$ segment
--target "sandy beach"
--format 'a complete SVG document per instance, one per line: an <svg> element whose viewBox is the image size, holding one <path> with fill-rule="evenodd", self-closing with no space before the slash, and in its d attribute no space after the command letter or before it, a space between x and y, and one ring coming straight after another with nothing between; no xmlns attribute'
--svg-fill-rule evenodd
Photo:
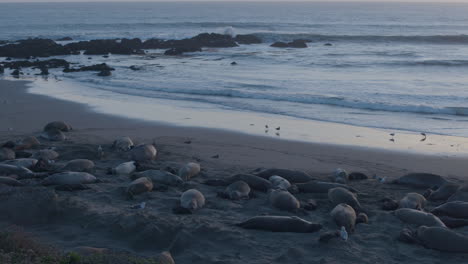
<svg viewBox="0 0 468 264"><path fill-rule="evenodd" d="M15 224L36 235L40 240L64 250L85 246L129 252L139 255L150 256L169 250L177 263L443 263L462 263L467 255L442 252L425 248L420 245L409 245L396 241L401 229L408 226L390 212L381 210L379 201L386 196L398 200L410 192L424 193L425 189L415 189L406 186L387 184L392 180L411 172L435 173L457 183L466 182L466 158L461 155L437 155L381 149L377 148L314 143L264 137L214 129L173 126L163 123L149 122L97 113L83 105L26 92L28 88L25 81L0 81L0 142L20 139L30 135L39 136L47 122L62 120L74 128L63 142L53 142L41 139L41 146L31 151L53 147L60 155L56 161L57 167L73 159L91 159L96 165L94 175L103 182L89 185L91 189L73 192L55 191L53 187L42 187L37 179L25 180L26 187L0 186L2 200L1 205L6 213L1 216L3 229ZM321 233L338 229L329 214L333 207L325 194L295 193L299 201L316 200L319 208L304 215L277 210L269 206L267 193L255 192L255 197L248 200L230 201L216 196L226 187L203 184L209 179L225 179L235 174L251 172L259 168L279 168L303 171L315 178L327 181L335 169L342 168L349 172L362 172L369 176L368 180L349 182L350 186L357 189L360 202L369 212L369 224L358 224L347 242L337 239L325 244L317 242ZM202 167L201 173L182 186L160 188L128 200L122 193L131 181L128 176L107 175L107 169L129 160L123 155L111 150L112 141L121 136L129 136L136 143L154 143L158 151L155 166L163 169L169 167L177 170L180 166L189 162L198 162ZM234 225L256 215L297 215L309 221L322 224L322 231L314 233L279 233L242 229ZM176 215L171 212L182 192L194 187L204 194L207 201L205 207L191 215ZM95 154L100 144L106 153L102 159L97 159ZM136 210L129 207L146 201L145 209ZM456 230L467 235L468 230L465 226ZM441 203L428 202L427 210ZM382 183L372 175L386 180Z"/></svg>

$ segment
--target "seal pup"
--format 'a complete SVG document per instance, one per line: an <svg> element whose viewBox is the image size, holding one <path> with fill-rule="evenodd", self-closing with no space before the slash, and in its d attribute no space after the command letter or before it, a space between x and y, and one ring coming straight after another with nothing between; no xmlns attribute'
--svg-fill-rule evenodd
<svg viewBox="0 0 468 264"><path fill-rule="evenodd" d="M338 188L333 188L328 191L328 197L331 202L332 202L333 206L343 203L350 205L356 212L365 212L361 206L355 194L346 189L341 187L336 187Z"/></svg>
<svg viewBox="0 0 468 264"><path fill-rule="evenodd" d="M125 136L117 139L113 142L112 148L118 151L125 152L131 150L134 146L134 144L130 137Z"/></svg>
<svg viewBox="0 0 468 264"><path fill-rule="evenodd" d="M446 225L436 216L431 213L422 212L422 211L414 209L407 208L403 208L395 211L395 216L405 223L412 224L418 226L429 226L446 227Z"/></svg>
<svg viewBox="0 0 468 264"><path fill-rule="evenodd" d="M62 121L55 121L49 123L44 127L44 131L54 130L58 130L64 132L68 132L72 130L72 127L64 122Z"/></svg>
<svg viewBox="0 0 468 264"><path fill-rule="evenodd" d="M431 212L432 213L438 216L447 216L457 218L461 218L468 219L468 202L458 201L453 201L455 202L451 202L445 203L433 209Z"/></svg>
<svg viewBox="0 0 468 264"><path fill-rule="evenodd" d="M84 172L60 172L62 173L57 173L47 177L42 181L42 185L48 186L49 185L56 185L77 184L91 184L96 182L98 179L94 176L88 173Z"/></svg>
<svg viewBox="0 0 468 264"><path fill-rule="evenodd" d="M17 180L11 177L8 177L0 176L0 184L4 184L10 186L23 186L24 184Z"/></svg>
<svg viewBox="0 0 468 264"><path fill-rule="evenodd" d="M355 228L356 220L357 218L355 210L350 206L349 205L344 203L340 203L331 211L331 215L334 221L338 227L340 227L344 226L347 232L351 233L354 232Z"/></svg>
<svg viewBox="0 0 468 264"><path fill-rule="evenodd" d="M313 223L300 218L295 216L257 216L235 225L242 228L247 229L253 229L266 231L277 232L307 233L311 233L319 231L322 227L322 225L317 223Z"/></svg>
<svg viewBox="0 0 468 264"><path fill-rule="evenodd" d="M426 204L426 199L421 195L417 193L409 193L399 201L399 208L407 208L420 210L424 209L424 208Z"/></svg>
<svg viewBox="0 0 468 264"><path fill-rule="evenodd" d="M449 252L468 253L468 236L463 235L455 232L449 229L440 227L434 227L420 226L417 231L417 238L420 243L426 247L437 250L442 251Z"/></svg>
<svg viewBox="0 0 468 264"><path fill-rule="evenodd" d="M307 193L328 193L329 190L335 188L339 187L347 189L352 192L357 193L357 190L349 186L342 184L329 182L315 181L316 180L305 183L296 184L300 192Z"/></svg>
<svg viewBox="0 0 468 264"><path fill-rule="evenodd" d="M195 189L190 189L184 192L183 192L180 198L180 206L173 209L173 212L177 214L191 214L200 209L204 207L205 203L205 198L203 194L199 191Z"/></svg>
<svg viewBox="0 0 468 264"><path fill-rule="evenodd" d="M431 201L447 200L450 196L451 196L459 189L460 185L455 183L447 182L447 183L441 186L436 190L432 192L430 192L430 195L426 198Z"/></svg>
<svg viewBox="0 0 468 264"><path fill-rule="evenodd" d="M418 188L428 188L439 187L447 183L448 181L441 176L439 175L427 173L411 173L403 176L398 179L394 180L393 183L396 184L406 185Z"/></svg>
<svg viewBox="0 0 468 264"><path fill-rule="evenodd" d="M300 203L292 194L287 191L281 190L272 190L269 195L269 201L271 206L277 209L287 211L293 212L297 211L300 207Z"/></svg>
<svg viewBox="0 0 468 264"><path fill-rule="evenodd" d="M37 163L38 161L37 159L27 158L21 158L17 159L9 160L2 162L2 164L6 164L15 166L24 167L28 169L30 169L34 167Z"/></svg>
<svg viewBox="0 0 468 264"><path fill-rule="evenodd" d="M341 183L343 184L349 181L349 175L347 171L343 169L339 168L333 172L332 177L333 181L337 183Z"/></svg>
<svg viewBox="0 0 468 264"><path fill-rule="evenodd" d="M72 160L66 163L64 167L59 170L64 171L84 172L89 172L89 173L94 171L95 165L93 161L85 159L74 159L76 160Z"/></svg>
<svg viewBox="0 0 468 264"><path fill-rule="evenodd" d="M47 140L54 141L65 141L66 139L66 137L64 133L60 130L54 129L49 129L51 130L47 130L42 133L41 133L40 137Z"/></svg>
<svg viewBox="0 0 468 264"><path fill-rule="evenodd" d="M283 178L280 176L274 175L269 178L269 180L272 184L272 188L275 189L283 190L287 190L291 187L291 183L287 180Z"/></svg>
<svg viewBox="0 0 468 264"><path fill-rule="evenodd" d="M130 197L147 192L151 192L153 188L153 184L151 180L146 177L142 177L137 179L130 183L130 184L127 188L126 192Z"/></svg>
<svg viewBox="0 0 468 264"><path fill-rule="evenodd" d="M138 179L136 178L146 177L152 180L154 182L152 183L157 183L172 186L179 186L183 184L184 182L180 177L169 172L160 170L149 170L141 172L135 173L132 175L132 179Z"/></svg>
<svg viewBox="0 0 468 264"><path fill-rule="evenodd" d="M40 160L44 160L48 161L57 159L59 156L59 154L55 151L51 149L43 149L45 150L40 150L32 155L32 159L33 158Z"/></svg>
<svg viewBox="0 0 468 264"><path fill-rule="evenodd" d="M199 174L201 169L199 164L197 163L190 162L180 168L178 172L179 177L186 181L190 180L191 178Z"/></svg>
<svg viewBox="0 0 468 264"><path fill-rule="evenodd" d="M129 161L131 162L126 162L119 165L111 169L112 174L117 175L129 175L135 172L136 168L135 161Z"/></svg>
<svg viewBox="0 0 468 264"><path fill-rule="evenodd" d="M218 193L218 196L224 198L233 200L248 199L251 190L248 184L243 181L238 181L231 184L222 192Z"/></svg>
<svg viewBox="0 0 468 264"><path fill-rule="evenodd" d="M132 160L139 161L146 161L155 160L157 155L157 150L154 145L150 144L144 144L135 147L130 150L129 158Z"/></svg>
<svg viewBox="0 0 468 264"><path fill-rule="evenodd" d="M265 179L269 179L272 176L276 175L281 177L287 180L292 184L310 182L308 181L314 180L314 178L308 174L304 172L300 171L284 169L266 169L256 174L256 175Z"/></svg>
<svg viewBox="0 0 468 264"><path fill-rule="evenodd" d="M0 161L11 160L15 159L16 156L14 151L12 149L8 148L0 148Z"/></svg>

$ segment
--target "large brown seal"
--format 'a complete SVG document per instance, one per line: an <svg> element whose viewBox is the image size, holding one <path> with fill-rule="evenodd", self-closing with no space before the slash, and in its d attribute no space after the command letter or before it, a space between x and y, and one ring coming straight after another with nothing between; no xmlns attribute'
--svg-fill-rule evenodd
<svg viewBox="0 0 468 264"><path fill-rule="evenodd" d="M276 175L281 177L287 180L292 184L299 183L303 183L308 182L315 179L307 173L300 171L284 169L268 169L260 172L256 174L256 175L265 179L269 179L272 176Z"/></svg>
<svg viewBox="0 0 468 264"><path fill-rule="evenodd" d="M145 177L140 177L142 178L139 178L130 183L130 185L128 186L126 191L128 195L132 197L132 196L152 191L153 187L153 183L152 182L149 178Z"/></svg>
<svg viewBox="0 0 468 264"><path fill-rule="evenodd" d="M244 222L237 224L237 226L247 229L254 229L267 231L278 232L308 233L317 232L322 228L322 224L312 223L310 222L295 216L257 216L249 219Z"/></svg>
<svg viewBox="0 0 468 264"><path fill-rule="evenodd" d="M336 187L338 188L333 188L328 191L328 197L331 202L332 202L333 206L343 203L350 205L356 212L365 212L361 206L355 194L346 189L341 187Z"/></svg>
<svg viewBox="0 0 468 264"><path fill-rule="evenodd" d="M461 186L460 186L456 192L451 196L447 200L447 202L460 201L468 202L468 184L466 184Z"/></svg>
<svg viewBox="0 0 468 264"><path fill-rule="evenodd" d="M135 147L130 150L129 158L132 160L137 161L148 161L155 160L157 155L157 150L154 145L150 144L143 144L145 145L140 145Z"/></svg>
<svg viewBox="0 0 468 264"><path fill-rule="evenodd" d="M47 130L42 133L41 133L40 137L47 140L52 141L65 141L66 139L66 135L60 130Z"/></svg>
<svg viewBox="0 0 468 264"><path fill-rule="evenodd" d="M238 181L243 181L247 183L252 189L264 192L267 192L270 188L271 190L271 182L265 179L255 175L249 174L238 174L233 176L232 176L227 179L227 184L225 185Z"/></svg>
<svg viewBox="0 0 468 264"><path fill-rule="evenodd" d="M40 144L39 140L35 137L33 136L29 136L27 137L22 139L16 142L14 148L17 151L19 151L33 148L39 146Z"/></svg>
<svg viewBox="0 0 468 264"><path fill-rule="evenodd" d="M93 161L85 159L76 159L74 160L68 161L62 169L61 167L61 171L66 171L83 172L87 172L89 173L94 171L94 169L95 165Z"/></svg>
<svg viewBox="0 0 468 264"><path fill-rule="evenodd" d="M187 181L199 174L201 169L199 164L197 163L191 162L184 165L179 169L178 174L183 180Z"/></svg>
<svg viewBox="0 0 468 264"><path fill-rule="evenodd" d="M133 180L142 177L146 177L150 178L153 182L154 183L162 184L172 186L179 186L183 184L184 182L180 177L169 172L160 170L149 170L141 172L135 173L132 176Z"/></svg>
<svg viewBox="0 0 468 264"><path fill-rule="evenodd" d="M59 154L55 151L51 149L45 149L34 153L31 157L40 160L46 160L46 161L50 160L54 160L58 158L59 156Z"/></svg>
<svg viewBox="0 0 468 264"><path fill-rule="evenodd" d="M417 240L425 246L429 248L441 251L449 252L468 253L468 237L464 235L455 232L449 229L440 227L434 227L420 226L417 231Z"/></svg>
<svg viewBox="0 0 468 264"><path fill-rule="evenodd" d="M420 210L424 209L424 208L426 204L426 199L421 195L417 193L407 193L399 202L399 208L407 208Z"/></svg>
<svg viewBox="0 0 468 264"><path fill-rule="evenodd" d="M331 212L331 215L334 221L338 227L340 227L344 226L346 230L346 231L351 233L354 232L357 217L355 211L352 207L347 204L343 203L340 203L342 204L338 204Z"/></svg>
<svg viewBox="0 0 468 264"><path fill-rule="evenodd" d="M423 212L418 210L407 208L403 208L395 211L395 216L405 223L412 224L418 226L429 226L446 227L444 223L436 216L430 213Z"/></svg>
<svg viewBox="0 0 468 264"><path fill-rule="evenodd" d="M243 181L238 181L228 185L224 191L224 192L218 194L222 197L233 200L247 199L249 196L251 190L248 184Z"/></svg>
<svg viewBox="0 0 468 264"><path fill-rule="evenodd" d="M448 181L441 176L439 175L427 173L411 173L403 176L398 179L397 179L392 183L397 184L406 185L418 188L427 188L440 187L448 182Z"/></svg>
<svg viewBox="0 0 468 264"><path fill-rule="evenodd" d="M281 210L294 212L298 210L300 207L300 203L292 194L287 191L281 190L272 190L269 195L269 200L272 207L276 208Z"/></svg>
<svg viewBox="0 0 468 264"><path fill-rule="evenodd" d="M42 182L43 185L64 185L85 184L89 184L94 183L98 180L97 179L96 177L88 173L84 172L63 172L61 173L57 173L47 177Z"/></svg>
<svg viewBox="0 0 468 264"><path fill-rule="evenodd" d="M125 152L130 150L134 147L134 143L133 142L129 137L125 136L126 137L121 137L117 139L113 142L112 148L118 151L120 151Z"/></svg>

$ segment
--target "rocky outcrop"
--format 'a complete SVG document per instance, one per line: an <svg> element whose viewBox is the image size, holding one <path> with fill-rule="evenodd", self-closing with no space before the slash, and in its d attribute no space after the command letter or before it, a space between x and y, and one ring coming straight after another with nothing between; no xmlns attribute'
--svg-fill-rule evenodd
<svg viewBox="0 0 468 264"><path fill-rule="evenodd" d="M47 60L39 61L41 60L29 61L17 61L5 62L3 63L5 67L12 69L27 68L31 67L40 68L46 67L47 68L58 68L62 67L67 68L70 66L70 63L62 59L49 59L51 60Z"/></svg>
<svg viewBox="0 0 468 264"><path fill-rule="evenodd" d="M239 44L258 44L262 43L262 40L256 36L254 35L237 35L233 40Z"/></svg>
<svg viewBox="0 0 468 264"><path fill-rule="evenodd" d="M276 42L271 45L271 47L284 48L307 48L307 42L310 42L307 40L294 40L294 41L286 43L287 42Z"/></svg>
<svg viewBox="0 0 468 264"><path fill-rule="evenodd" d="M113 54L129 55L134 54L140 54L141 50L137 46L136 48L128 45L129 43L133 43L132 41L126 40L122 43L112 39L103 39L105 40L100 40L82 41L65 45L66 48L75 52L78 52L84 50L84 54L89 55L106 55L110 53Z"/></svg>
<svg viewBox="0 0 468 264"><path fill-rule="evenodd" d="M58 44L54 41L49 39L28 39L26 40L21 40L16 43L12 44L8 44L0 47L0 57L13 57L18 58L41 57L45 57L63 55L68 55L72 52L67 48L63 46Z"/></svg>
<svg viewBox="0 0 468 264"><path fill-rule="evenodd" d="M57 39L57 41L70 41L74 40L70 37L65 37Z"/></svg>
<svg viewBox="0 0 468 264"><path fill-rule="evenodd" d="M73 72L94 71L100 72L107 71L114 71L115 69L109 66L105 63L101 63L103 64L98 64L89 66L85 66L78 68L67 68L62 71L68 73Z"/></svg>

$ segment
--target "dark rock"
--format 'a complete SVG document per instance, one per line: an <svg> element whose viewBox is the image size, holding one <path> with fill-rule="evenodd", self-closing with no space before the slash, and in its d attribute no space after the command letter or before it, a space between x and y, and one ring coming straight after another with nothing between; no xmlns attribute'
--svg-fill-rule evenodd
<svg viewBox="0 0 468 264"><path fill-rule="evenodd" d="M308 47L306 43L308 41L306 40L294 40L294 41L286 43L287 42L276 42L271 45L271 47L284 48L306 48Z"/></svg>
<svg viewBox="0 0 468 264"><path fill-rule="evenodd" d="M149 39L142 43L142 48L145 49L160 49L164 48L164 40L156 39Z"/></svg>
<svg viewBox="0 0 468 264"><path fill-rule="evenodd" d="M138 71L142 69L141 68L137 66L133 65L129 67L130 69L134 71Z"/></svg>
<svg viewBox="0 0 468 264"><path fill-rule="evenodd" d="M27 58L32 56L37 57L45 57L71 54L71 51L67 48L63 46L58 44L54 41L49 39L28 39L26 40L21 40L17 43L0 46L0 57L6 57Z"/></svg>
<svg viewBox="0 0 468 264"><path fill-rule="evenodd" d="M363 180L368 179L368 176L366 174L359 172L351 172L348 177L349 177L350 180Z"/></svg>
<svg viewBox="0 0 468 264"><path fill-rule="evenodd" d="M41 67L40 69L41 71L40 75L49 75L49 71L47 67L43 66L45 67Z"/></svg>
<svg viewBox="0 0 468 264"><path fill-rule="evenodd" d="M9 43L9 41L0 40L0 45L3 45Z"/></svg>
<svg viewBox="0 0 468 264"><path fill-rule="evenodd" d="M57 68L61 67L68 68L70 64L66 61L62 59L49 59L51 60L47 60L39 61L40 60L32 61L15 61L4 63L5 67L7 67L11 69L15 69L33 67L38 68L40 69L45 67L48 68Z"/></svg>
<svg viewBox="0 0 468 264"><path fill-rule="evenodd" d="M109 58L109 55L103 55L105 56L101 56L104 58Z"/></svg>
<svg viewBox="0 0 468 264"><path fill-rule="evenodd" d="M57 39L57 41L70 41L74 40L70 37L65 37Z"/></svg>
<svg viewBox="0 0 468 264"><path fill-rule="evenodd" d="M385 198L381 200L381 208L386 211L392 211L398 209L399 205L397 201L387 197L385 197Z"/></svg>
<svg viewBox="0 0 468 264"><path fill-rule="evenodd" d="M3 74L4 72L4 66L2 65L0 65L0 74Z"/></svg>
<svg viewBox="0 0 468 264"><path fill-rule="evenodd" d="M67 68L62 71L67 73L71 72L75 72L90 71L96 71L100 72L105 71L114 71L115 69L109 66L105 63L101 63L103 64L98 64L90 66L85 66L77 69Z"/></svg>
<svg viewBox="0 0 468 264"><path fill-rule="evenodd" d="M96 75L103 77L110 76L112 75L111 71L107 70L104 70L100 72Z"/></svg>
<svg viewBox="0 0 468 264"><path fill-rule="evenodd" d="M133 38L135 39L122 39L120 43L122 46L127 47L133 49L141 49L143 44L142 40L138 38Z"/></svg>
<svg viewBox="0 0 468 264"><path fill-rule="evenodd" d="M89 55L106 55L110 53L113 54L120 54L124 55L139 54L140 52L137 48L129 47L130 43L137 42L132 40L125 40L123 43L116 40L108 39L100 40L82 41L65 45L65 47L72 51L78 51L85 50L84 54Z"/></svg>
<svg viewBox="0 0 468 264"><path fill-rule="evenodd" d="M281 42L276 42L272 44L271 47L284 48L290 47L288 45L288 43L282 42Z"/></svg>
<svg viewBox="0 0 468 264"><path fill-rule="evenodd" d="M165 51L164 55L174 56L178 55L182 55L183 53L190 52L197 52L201 51L201 48L197 47L190 48L186 47L188 48L173 48Z"/></svg>
<svg viewBox="0 0 468 264"><path fill-rule="evenodd" d="M262 43L262 40L256 36L254 35L238 35L233 39L239 44L258 44Z"/></svg>
<svg viewBox="0 0 468 264"><path fill-rule="evenodd" d="M23 75L23 74L19 69L15 69L11 74L12 76L19 77L19 75Z"/></svg>
<svg viewBox="0 0 468 264"><path fill-rule="evenodd" d="M236 64L237 66L237 62L232 62L231 65L235 66Z"/></svg>
<svg viewBox="0 0 468 264"><path fill-rule="evenodd" d="M88 60L91 60L92 58L93 57L88 57Z"/></svg>
<svg viewBox="0 0 468 264"><path fill-rule="evenodd" d="M9 61L13 60L9 57L8 57L4 60Z"/></svg>
<svg viewBox="0 0 468 264"><path fill-rule="evenodd" d="M324 46L332 46L332 44L331 43L328 43L324 44Z"/></svg>
<svg viewBox="0 0 468 264"><path fill-rule="evenodd" d="M210 33L202 33L192 38L192 40L196 41L201 47L235 47L239 46L237 44L231 36L213 33L209 34Z"/></svg>

